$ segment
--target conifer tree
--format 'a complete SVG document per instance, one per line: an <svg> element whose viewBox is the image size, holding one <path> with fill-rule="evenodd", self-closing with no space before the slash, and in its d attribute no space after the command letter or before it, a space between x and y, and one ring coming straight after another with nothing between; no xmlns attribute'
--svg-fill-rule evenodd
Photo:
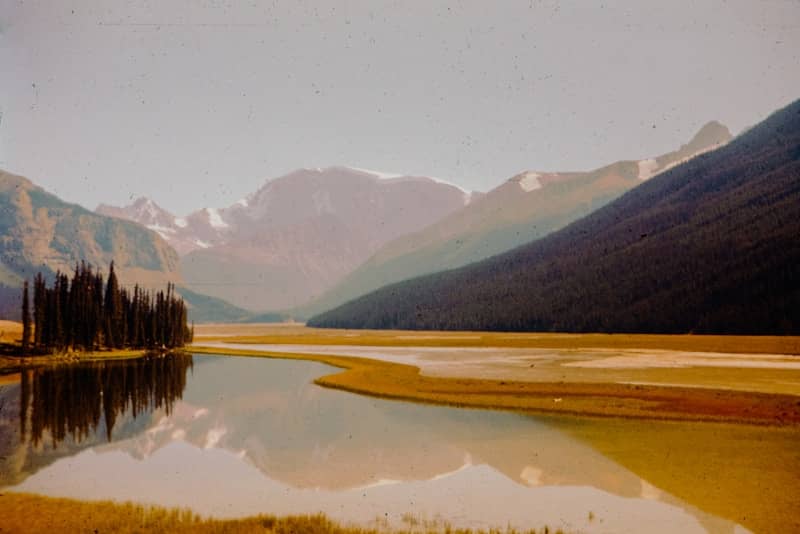
<svg viewBox="0 0 800 534"><path fill-rule="evenodd" d="M22 322L23 326L22 337L22 353L26 354L30 345L31 335L31 316L29 302L29 293L28 282L26 279L23 286L22 309Z"/></svg>
<svg viewBox="0 0 800 534"><path fill-rule="evenodd" d="M119 339L122 307L121 300L117 278L114 269L114 263L112 260L110 267L105 294L105 341L108 346L118 348L122 346L122 339Z"/></svg>
<svg viewBox="0 0 800 534"><path fill-rule="evenodd" d="M45 315L45 285L44 278L40 272L34 278L34 295L33 299L34 309L33 315L34 327L34 347L39 348L42 342L42 332L44 327Z"/></svg>

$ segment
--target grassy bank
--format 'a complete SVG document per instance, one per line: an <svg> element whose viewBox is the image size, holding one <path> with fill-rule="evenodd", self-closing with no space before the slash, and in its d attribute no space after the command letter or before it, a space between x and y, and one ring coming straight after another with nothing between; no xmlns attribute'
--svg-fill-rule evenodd
<svg viewBox="0 0 800 534"><path fill-rule="evenodd" d="M414 366L346 356L272 353L256 350L192 348L192 352L312 360L343 368L342 372L321 377L315 382L322 386L379 397L466 407L486 408L544 413L681 420L700 420L777 425L800 425L800 399L795 395L772 392L738 391L705 386L687 387L606 380L584 381L552 376L537 382L507 379L437 377L424 375ZM768 336L683 336L608 334L553 334L457 332L360 331L313 329L295 325L202 325L197 328L198 341L233 341L237 343L382 346L546 348L560 350L605 349L630 349L752 354L800 354L800 338ZM98 359L138 357L143 351L119 350L77 354L27 357L0 357L0 372L10 373L23 366ZM604 370L588 369L577 373L601 376Z"/></svg>
<svg viewBox="0 0 800 534"><path fill-rule="evenodd" d="M380 330L346 330L311 328L300 325L277 326L273 325L208 324L196 326L195 342L222 341L235 341L239 343L262 344L344 345L377 346L475 347L535 348L564 349L635 349L746 354L781 354L800 355L800 336L672 335L644 334L571 334L547 333L460 332L404 331Z"/></svg>
<svg viewBox="0 0 800 534"><path fill-rule="evenodd" d="M107 351L83 352L75 352L58 354L25 356L0 356L0 373L4 374L11 373L25 367L34 366L74 363L84 361L115 359L125 359L141 357L147 353L147 351L139 350L109 350Z"/></svg>
<svg viewBox="0 0 800 534"><path fill-rule="evenodd" d="M677 420L715 421L775 425L800 425L800 399L796 396L712 389L605 383L533 382L462 378L432 377L421 375L417 367L371 359L328 355L272 353L252 350L224 349L226 355L311 360L342 368L342 372L320 377L315 381L318 385L377 397L465 407L497 409L541 413ZM194 353L219 354L223 349L195 347L190 349Z"/></svg>
<svg viewBox="0 0 800 534"><path fill-rule="evenodd" d="M0 354L0 383L3 379L2 375L14 372L24 367L69 363L84 361L112 359L124 359L141 357L149 352L143 349L103 349L95 351L72 351L61 353L12 355ZM22 323L11 321L0 321L0 342L9 346L16 345L14 352L18 352L22 333Z"/></svg>
<svg viewBox="0 0 800 534"><path fill-rule="evenodd" d="M444 525L428 525L409 520L405 528L343 526L321 515L277 517L268 515L261 515L240 519L208 519L186 510L129 504L119 504L108 501L88 502L15 493L0 494L0 510L3 510L0 525L0 532L19 533L83 532L92 533L112 532L117 533L215 533L234 534L243 533L306 534L385 534L420 533L477 534L482 531L454 529ZM553 531L549 529L518 531L511 529L491 530L491 534L511 534L564 533L560 530Z"/></svg>

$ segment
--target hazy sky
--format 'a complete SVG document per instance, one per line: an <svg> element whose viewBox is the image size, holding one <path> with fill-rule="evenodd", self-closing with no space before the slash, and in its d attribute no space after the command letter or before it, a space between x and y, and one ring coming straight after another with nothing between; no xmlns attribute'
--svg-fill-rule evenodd
<svg viewBox="0 0 800 534"><path fill-rule="evenodd" d="M631 1L327 2L63 0L45 2L0 0L0 168L24 175L66 199L94 208L98 202L123 203L144 194L179 214L204 206L226 206L259 187L266 180L297 168L343 164L391 172L436 176L471 189L487 190L522 170L583 170L616 160L651 156L680 146L707 120L718 119L737 132L800 96L800 1Z"/></svg>

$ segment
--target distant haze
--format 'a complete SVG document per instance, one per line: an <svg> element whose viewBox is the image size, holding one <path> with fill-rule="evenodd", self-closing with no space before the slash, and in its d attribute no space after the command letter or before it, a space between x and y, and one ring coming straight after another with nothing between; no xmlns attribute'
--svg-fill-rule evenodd
<svg viewBox="0 0 800 534"><path fill-rule="evenodd" d="M463 2L230 2L89 0L49 2L0 0L0 168L24 175L63 198L93 208L100 202L122 205L145 194L179 215L204 206L226 206L258 188L266 180L297 168L347 165L390 172L438 177L470 189L487 190L523 170L558 171L590 169L621 158L645 157L675 148L709 120L718 119L737 133L800 95L800 3L795 1L605 2Z"/></svg>

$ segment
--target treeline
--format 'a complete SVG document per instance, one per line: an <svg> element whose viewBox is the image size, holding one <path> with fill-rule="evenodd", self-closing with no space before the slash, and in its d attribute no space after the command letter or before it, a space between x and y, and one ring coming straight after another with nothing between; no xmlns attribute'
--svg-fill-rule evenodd
<svg viewBox="0 0 800 534"><path fill-rule="evenodd" d="M699 156L641 184L607 206L553 234L503 254L459 269L420 277L382 288L308 320L308 326L340 328L587 332L742 334L800 335L800 99L720 149Z"/></svg>
<svg viewBox="0 0 800 534"><path fill-rule="evenodd" d="M186 304L176 295L174 286L169 283L166 291L148 292L136 285L132 293L119 285L112 261L107 280L85 263L76 266L72 279L60 272L55 275L52 287L48 286L41 272L33 280L33 310L30 310L28 283L23 284L22 315L23 328L22 351L26 354L31 348L36 352L60 352L74 350L123 349L152 349L180 347L193 339L193 329L188 326Z"/></svg>

